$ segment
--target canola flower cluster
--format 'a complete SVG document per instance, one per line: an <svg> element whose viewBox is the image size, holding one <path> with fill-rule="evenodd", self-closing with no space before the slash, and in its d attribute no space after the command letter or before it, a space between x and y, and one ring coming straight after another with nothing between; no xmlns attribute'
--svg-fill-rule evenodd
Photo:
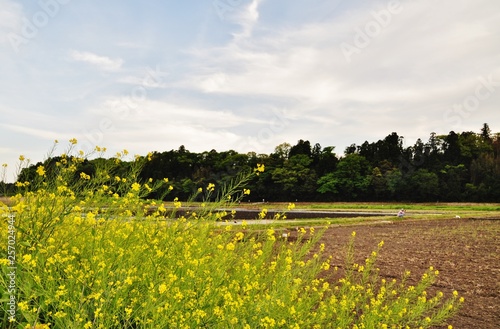
<svg viewBox="0 0 500 329"><path fill-rule="evenodd" d="M83 161L81 155L71 157L67 151L53 168L38 167L33 181L18 184L19 194L11 199L12 207L0 204L0 215L15 213L17 229L17 312L13 322L8 321L5 305L1 305L2 328L256 328L425 328L442 323L457 311L463 299L456 294L446 300L441 292L429 297L426 291L439 273L431 267L416 286L406 286L407 273L400 281L386 281L377 277L374 266L377 255L383 243L361 264L353 264L353 242L346 257L346 272L341 276L337 267L330 265L331 258L324 254L325 245L317 245L322 232L300 229L298 241L281 240L273 228L261 231L214 224L222 216L211 212L211 208L188 217L171 218L163 202L150 202L155 210L149 212L142 197L157 188L171 189L168 180L137 182L141 162L149 158L136 157L127 177L109 177L109 168L101 167L92 175L75 175L77 165ZM223 190L220 202L234 201L250 192L241 184L265 169L261 166ZM8 259L0 259L2 270L0 292L5 296ZM3 242L7 234L7 226L2 215L1 236ZM197 192L211 194L216 186L212 184ZM1 256L6 254L6 247L3 243L0 247ZM181 206L179 199L173 201L173 209ZM125 151L116 156L121 162L126 155ZM70 140L70 149L77 144L77 140Z"/></svg>

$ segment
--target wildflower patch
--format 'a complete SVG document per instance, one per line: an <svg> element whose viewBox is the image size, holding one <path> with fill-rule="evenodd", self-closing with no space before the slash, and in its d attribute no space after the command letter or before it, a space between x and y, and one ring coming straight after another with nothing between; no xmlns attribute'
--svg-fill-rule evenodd
<svg viewBox="0 0 500 329"><path fill-rule="evenodd" d="M362 264L353 260L354 233L350 242L342 276L331 262L332 256L325 253L325 246L318 243L324 228L302 228L294 241L283 239L272 226L261 232L252 232L250 227L241 228L227 226L223 229L215 224L220 216L213 212L221 203L208 202L214 190L213 184L200 189L197 193L205 193L204 206L191 216L167 216L161 201L144 199L153 190L170 191L167 179L138 181L140 168L148 158L136 157L130 163L130 172L110 176L114 169L107 166L124 161L128 152L123 151L116 155L115 161L105 162L94 173L77 173L78 164L84 161L83 155L75 149L77 141L71 139L69 147L54 167L38 166L36 175L26 184L21 182L18 193L11 201L16 223L16 288L14 296L18 307L11 322L1 321L4 328L325 328L429 327L443 322L457 311L461 303L461 296L428 295L426 290L438 276L436 269L428 269L415 286L406 285L405 280L388 282L378 277L374 264L382 246L381 242ZM244 187L245 182L264 171L264 165L258 165L256 169L241 175L219 190L218 200L223 203L236 202L251 192ZM8 264L2 261L1 293L4 301L10 285ZM6 241L9 233L8 217L3 217L0 229L2 241ZM9 304L2 302L0 316L4 320L9 318ZM0 246L1 255L8 255L8 242ZM181 207L181 201L176 198L170 206L174 209Z"/></svg>

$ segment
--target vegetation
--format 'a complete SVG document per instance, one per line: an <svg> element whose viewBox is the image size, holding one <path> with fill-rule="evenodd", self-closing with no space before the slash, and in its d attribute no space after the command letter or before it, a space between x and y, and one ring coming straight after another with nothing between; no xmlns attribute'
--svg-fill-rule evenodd
<svg viewBox="0 0 500 329"><path fill-rule="evenodd" d="M240 154L233 150L221 152L215 150L199 153L191 153L182 146L177 150L149 153L150 160L138 174L138 180L144 182L151 178L158 180L169 176L173 188L172 195L183 201L195 193L199 186L206 186L210 183L222 187L239 172L246 171L260 163L264 164L268 170L248 183L248 188L252 190L252 195L245 197L243 201L352 201L459 202L500 202L500 133L492 135L486 123L480 133L468 132L456 133L452 131L447 135L439 136L432 132L427 142L418 139L413 146L403 147L404 138L394 132L379 141L371 143L367 141L360 145L353 144L346 149L343 156L336 156L333 145L323 148L317 143L313 147L309 141L299 140L295 146L285 143L277 146L272 154ZM93 177L99 167L112 160L100 157L98 152L93 159L76 164L77 170L74 179L78 180L80 172ZM60 156L23 168L18 178L18 182L28 181L35 177L37 167L44 165L50 177L53 165L61 161ZM123 161L112 168L111 177L120 176L129 169L130 163ZM14 186L3 184L3 192L13 194ZM156 194L152 192L148 197L161 198L161 191Z"/></svg>
<svg viewBox="0 0 500 329"><path fill-rule="evenodd" d="M143 198L151 194L163 196L171 189L167 178L139 181L144 169L154 156L128 161L125 172L122 165L126 150L109 161L100 161L91 174L80 169L87 162L83 156L70 154L77 142L72 139L70 149L59 157L52 158L51 166L38 165L31 179L16 182L17 194L11 198L11 207L0 204L2 241L14 241L0 244L1 261L0 292L1 296L0 313L2 328L341 328L426 328L443 323L458 310L463 300L456 292L446 298L440 291L432 296L426 291L439 273L431 267L414 286L407 284L408 272L399 280L387 281L378 277L375 262L383 241L361 265L353 261L354 232L347 252L345 266L341 269L330 266L330 256L324 254L324 246L316 244L322 234L320 229L300 229L297 241L284 240L271 226L263 230L253 230L248 226L216 225L221 216L209 202L217 188L211 183L196 190L195 196L206 201L200 212L178 218L174 210L182 205L176 197L169 208L161 202ZM222 188L217 198L221 203L237 202L250 193L242 183L264 175L264 165L256 164L255 168L245 172Z"/></svg>

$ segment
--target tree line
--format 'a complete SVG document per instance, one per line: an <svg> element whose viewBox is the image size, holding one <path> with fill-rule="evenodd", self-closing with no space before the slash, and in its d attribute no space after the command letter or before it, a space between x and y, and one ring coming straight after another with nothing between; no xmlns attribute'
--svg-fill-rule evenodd
<svg viewBox="0 0 500 329"><path fill-rule="evenodd" d="M240 171L253 169L259 164L265 164L265 170L247 185L251 192L244 201L252 202L269 201L360 201L453 202L500 202L500 133L492 134L486 122L478 133L467 131L457 133L453 131L446 135L431 133L427 141L418 139L413 146L404 147L404 137L394 132L375 142L366 141L360 145L353 144L347 147L342 156L336 155L334 146L323 147L318 143L313 145L307 140L300 140L294 145L287 143L279 144L271 154L258 154L254 152L243 154L232 150L220 152L214 150L198 153L190 152L182 145L176 150L150 153L149 158L139 175L142 181L167 178L173 188L168 198L188 199L200 187L206 187L210 182L218 187L228 184ZM75 180L82 171L91 177L97 162L113 160L98 158L83 161L75 174ZM23 169L19 174L18 181L25 181L35 176L39 163ZM110 175L118 175L126 170L129 164L125 161L119 164ZM49 167L58 159L50 158L42 164ZM149 197L158 197L154 193Z"/></svg>

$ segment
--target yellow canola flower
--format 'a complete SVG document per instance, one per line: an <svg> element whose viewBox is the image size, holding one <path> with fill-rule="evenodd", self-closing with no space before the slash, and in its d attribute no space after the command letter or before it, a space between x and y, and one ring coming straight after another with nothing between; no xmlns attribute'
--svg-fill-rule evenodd
<svg viewBox="0 0 500 329"><path fill-rule="evenodd" d="M73 138L68 141L73 145L76 145L78 142L76 138Z"/></svg>
<svg viewBox="0 0 500 329"><path fill-rule="evenodd" d="M157 289L159 289L159 293L162 294L167 291L167 285L165 284L160 284L159 288Z"/></svg>
<svg viewBox="0 0 500 329"><path fill-rule="evenodd" d="M182 204L181 203L178 199L177 196L174 200L174 207L176 208L180 208Z"/></svg>
<svg viewBox="0 0 500 329"><path fill-rule="evenodd" d="M243 239L244 235L244 233L242 232L238 232L236 235L235 239L238 241L241 241Z"/></svg>
<svg viewBox="0 0 500 329"><path fill-rule="evenodd" d="M46 172L44 167L42 166L38 166L36 170L36 171L38 175L43 177L44 176L46 175Z"/></svg>
<svg viewBox="0 0 500 329"><path fill-rule="evenodd" d="M131 187L133 191L139 191L140 189L140 184L136 182L134 183L133 183Z"/></svg>
<svg viewBox="0 0 500 329"><path fill-rule="evenodd" d="M32 257L30 254L25 254L27 255L23 255L22 260L23 263L29 263L31 261Z"/></svg>

